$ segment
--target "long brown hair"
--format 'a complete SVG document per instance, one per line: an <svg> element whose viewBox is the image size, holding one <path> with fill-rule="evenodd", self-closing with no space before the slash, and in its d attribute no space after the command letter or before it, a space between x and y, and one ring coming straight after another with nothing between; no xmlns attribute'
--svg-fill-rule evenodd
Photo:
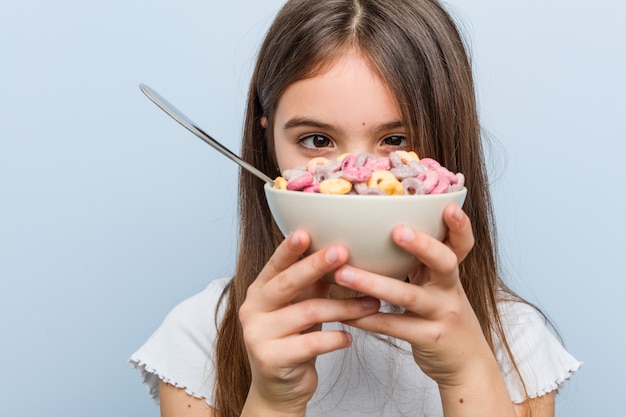
<svg viewBox="0 0 626 417"><path fill-rule="evenodd" d="M468 190L464 208L471 220L476 242L474 248L460 266L461 281L487 340L493 349L493 334L506 341L496 306L497 293L500 288L510 293L499 277L493 215L481 141L471 66L463 40L450 16L437 0L291 0L280 10L261 47L250 86L243 134L242 157L272 177L279 174L273 147L273 114L283 92L292 82L321 73L347 48L357 48L386 82L397 99L411 145L420 155L434 158L453 171L465 173ZM239 185L240 235L236 271L223 296L226 306L223 320L219 324L216 348L216 406L222 417L238 417L245 402L251 381L251 375L237 312L245 299L247 290L283 238L273 221L266 202L261 181L242 170ZM260 118L268 117L267 129L262 128Z"/></svg>

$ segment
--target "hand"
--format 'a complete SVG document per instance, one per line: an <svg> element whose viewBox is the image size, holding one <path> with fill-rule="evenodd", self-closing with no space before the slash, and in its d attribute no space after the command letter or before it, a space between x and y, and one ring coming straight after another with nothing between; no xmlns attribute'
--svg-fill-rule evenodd
<svg viewBox="0 0 626 417"><path fill-rule="evenodd" d="M462 384L467 381L477 363L495 362L475 314L465 294L459 278L458 265L473 247L474 240L469 220L457 205L451 204L444 211L444 219L449 229L446 239L442 242L431 237L402 226L395 229L392 235L395 243L419 259L422 265L411 278L411 283L378 275L347 266L340 268L334 276L338 284L392 303L405 309L404 314L379 313L346 322L353 326L405 340L411 344L414 358L421 369L441 386Z"/></svg>
<svg viewBox="0 0 626 417"><path fill-rule="evenodd" d="M319 279L347 262L348 253L345 247L337 245L332 246L302 258L310 243L310 237L305 231L297 230L282 242L255 281L248 290L246 299L239 312L246 347L251 367L252 383L242 415L252 410L256 414L304 415L307 404L317 387L317 374L315 370L315 360L318 355L350 346L352 339L346 331L321 331L321 323L359 319L378 311L379 301L370 297L337 300L328 298L330 284Z"/></svg>

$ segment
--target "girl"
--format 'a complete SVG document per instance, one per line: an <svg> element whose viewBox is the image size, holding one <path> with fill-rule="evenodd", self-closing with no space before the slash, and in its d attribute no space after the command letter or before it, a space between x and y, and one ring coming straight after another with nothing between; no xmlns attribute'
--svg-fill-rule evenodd
<svg viewBox="0 0 626 417"><path fill-rule="evenodd" d="M443 243L401 226L393 231L394 243L421 260L422 266L405 282L346 266L349 248L335 245L304 257L311 238L301 229L284 238L273 222L259 180L243 171L240 176L240 240L236 271L232 279L213 280L204 292L180 304L130 361L141 371L154 397L160 398L162 416L477 416L553 416L555 389L580 366L548 332L541 314L510 291L498 275L492 213L480 139L471 68L461 38L451 18L437 0L291 0L280 10L261 48L249 92L242 157L273 177L316 156L332 158L340 154L369 152L380 156L399 149L415 149L419 155L435 158L452 171L465 173L468 192L464 211L450 204L443 215L450 232ZM319 279L332 272L338 285L331 285Z"/></svg>

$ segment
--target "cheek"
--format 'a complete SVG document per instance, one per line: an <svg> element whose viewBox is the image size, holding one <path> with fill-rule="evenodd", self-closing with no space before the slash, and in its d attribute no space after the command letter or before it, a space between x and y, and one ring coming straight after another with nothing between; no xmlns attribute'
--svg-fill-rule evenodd
<svg viewBox="0 0 626 417"><path fill-rule="evenodd" d="M287 169L290 169L298 167L305 167L308 163L310 159L307 155L302 155L296 145L278 139L275 142L275 149L276 161L281 172Z"/></svg>

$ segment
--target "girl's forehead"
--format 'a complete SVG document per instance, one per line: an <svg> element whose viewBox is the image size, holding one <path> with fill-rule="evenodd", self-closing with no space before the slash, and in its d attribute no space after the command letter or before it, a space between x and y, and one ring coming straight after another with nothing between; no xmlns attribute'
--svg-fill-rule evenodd
<svg viewBox="0 0 626 417"><path fill-rule="evenodd" d="M373 67L367 58L357 51L352 50L338 58L327 63L314 75L297 81L288 86L278 100L277 112L288 113L303 111L310 112L343 114L360 113L365 115L379 113L383 114L399 113L397 101L387 83Z"/></svg>

